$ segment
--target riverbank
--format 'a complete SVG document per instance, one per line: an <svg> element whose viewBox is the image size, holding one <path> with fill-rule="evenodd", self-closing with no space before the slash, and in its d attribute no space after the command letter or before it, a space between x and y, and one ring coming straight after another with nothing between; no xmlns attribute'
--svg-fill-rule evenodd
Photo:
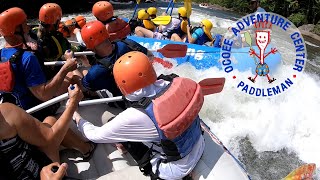
<svg viewBox="0 0 320 180"><path fill-rule="evenodd" d="M316 41L319 46L320 44L320 36L317 34L312 32L315 27L315 25L307 24L305 25L303 25L298 28L302 35L314 39L314 41ZM227 11L235 13L239 13L236 11L233 11L235 10L229 8L223 7L217 4L203 3L193 3L193 5L200 6L198 7L209 9L216 10Z"/></svg>

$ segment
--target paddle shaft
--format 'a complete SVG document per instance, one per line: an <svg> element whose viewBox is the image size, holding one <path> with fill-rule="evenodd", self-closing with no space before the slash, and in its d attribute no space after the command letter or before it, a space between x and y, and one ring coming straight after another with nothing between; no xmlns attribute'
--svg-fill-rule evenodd
<svg viewBox="0 0 320 180"><path fill-rule="evenodd" d="M175 2L175 0L173 0L172 3L171 7L170 16L172 15L173 10Z"/></svg>
<svg viewBox="0 0 320 180"><path fill-rule="evenodd" d="M135 7L134 12L131 19L133 19L136 13L138 6L140 2L140 0L137 0L136 3Z"/></svg>
<svg viewBox="0 0 320 180"><path fill-rule="evenodd" d="M223 88L225 81L221 81L222 78L206 78L208 79L204 79L198 83L201 87L204 86L205 91L210 93L204 93L204 95L207 95L221 92ZM64 94L47 101L36 106L25 111L28 113L33 113L40 110L45 108L49 106L62 101L68 99L68 93L64 93ZM83 106L97 104L113 102L122 101L124 97L120 96L116 96L118 97L114 97L108 98L98 99L83 101L79 102L79 106ZM210 91L207 90L211 88L210 87L213 89Z"/></svg>
<svg viewBox="0 0 320 180"><path fill-rule="evenodd" d="M165 13L167 14L169 9L170 8L172 3L173 3L173 0L171 0L169 3Z"/></svg>
<svg viewBox="0 0 320 180"><path fill-rule="evenodd" d="M27 110L25 111L30 114L45 108L49 106L62 101L68 99L68 93L65 93L59 96L49 100L34 107Z"/></svg>

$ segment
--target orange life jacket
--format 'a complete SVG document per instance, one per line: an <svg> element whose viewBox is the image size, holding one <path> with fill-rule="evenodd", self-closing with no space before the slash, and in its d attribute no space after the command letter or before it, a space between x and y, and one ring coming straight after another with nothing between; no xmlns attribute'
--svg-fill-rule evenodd
<svg viewBox="0 0 320 180"><path fill-rule="evenodd" d="M125 38L131 33L131 29L128 23L121 19L116 17L114 17L110 23L109 21L106 25L106 27L110 35L110 36L109 40L112 41L120 40Z"/></svg>

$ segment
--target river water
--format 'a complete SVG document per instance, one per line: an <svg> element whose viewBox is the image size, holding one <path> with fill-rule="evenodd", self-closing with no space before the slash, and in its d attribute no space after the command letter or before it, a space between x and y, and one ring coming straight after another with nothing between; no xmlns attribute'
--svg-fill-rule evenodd
<svg viewBox="0 0 320 180"><path fill-rule="evenodd" d="M320 44L310 38L305 38L308 54L308 62L305 70L299 82L294 89L276 98L264 99L251 98L235 91L227 79L223 92L205 98L205 105L201 112L201 116L223 143L245 166L252 178L256 180L274 180L283 178L294 169L305 163L316 163L320 168L320 144L318 144L320 139L320 123L319 119L320 115L320 98L318 93L320 92ZM241 16L231 12L201 8L194 4L191 18L192 24L197 25L203 18L210 19L216 28L213 30L218 33L225 33L227 28L234 22L238 20ZM157 66L157 73L169 73L173 72L199 81L204 78L213 77L221 77L225 76L224 72L215 68L211 68L207 70L197 70L188 64L184 64L169 70ZM133 11L133 5L120 9L116 9L116 14L121 17L127 17L131 18ZM159 7L161 12L165 11L167 3L158 3L156 4L141 4L140 7L148 7L152 5ZM283 41L276 41L277 47L286 50L287 43ZM89 21L95 18L89 13L82 13ZM76 15L70 14L63 17L67 19ZM178 11L174 8L173 15ZM314 179L320 179L318 174ZM3 46L3 39L1 39L1 46ZM180 7L177 3L175 7ZM317 172L320 173L319 167ZM288 61L284 58L284 62Z"/></svg>

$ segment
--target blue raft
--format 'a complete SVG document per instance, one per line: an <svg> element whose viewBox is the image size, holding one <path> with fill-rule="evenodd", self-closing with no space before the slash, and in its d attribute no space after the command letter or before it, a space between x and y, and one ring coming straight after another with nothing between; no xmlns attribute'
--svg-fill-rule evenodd
<svg viewBox="0 0 320 180"><path fill-rule="evenodd" d="M222 60L220 53L221 49L219 48L212 47L186 43L176 42L171 41L167 40L160 40L156 39L139 37L135 36L129 36L128 38L133 40L139 43L145 47L152 50L156 50L161 48L167 44L187 44L188 48L186 56L181 58L174 58L177 62L178 66L184 63L189 63L197 69L202 70L208 69L212 67L215 67L219 69L222 69L226 66L222 66ZM250 47L246 47L242 48L232 48L231 59L233 69L238 70L242 72L244 71L251 70L255 75L256 68L260 59L251 57L249 54ZM272 71L275 71L281 63L281 56L278 52L275 54L271 54L265 58L265 62ZM156 57L164 58L163 55L157 52L153 52ZM259 54L259 50L257 46L253 46L257 54ZM265 51L269 52L271 48L270 44Z"/></svg>

